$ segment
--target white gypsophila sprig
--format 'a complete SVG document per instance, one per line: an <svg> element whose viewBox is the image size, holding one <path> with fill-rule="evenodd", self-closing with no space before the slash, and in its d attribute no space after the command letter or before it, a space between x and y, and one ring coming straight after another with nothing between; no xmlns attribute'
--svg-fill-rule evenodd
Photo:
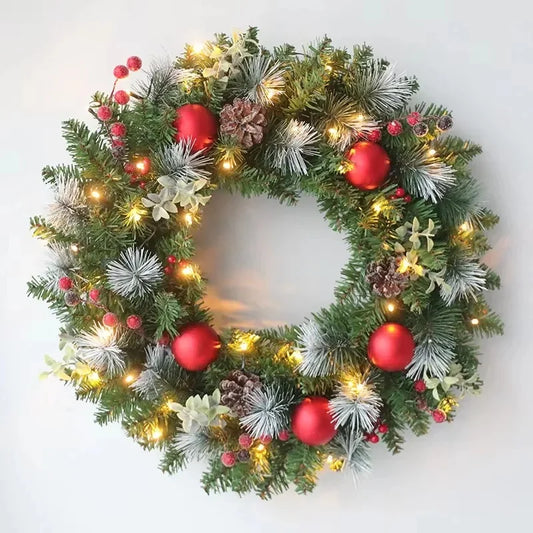
<svg viewBox="0 0 533 533"><path fill-rule="evenodd" d="M330 442L331 450L335 455L344 459L344 468L347 466L350 470L355 484L360 474L371 471L371 463L368 451L368 445L365 441L363 435L358 435L351 433L347 434L343 433L338 433L336 437Z"/></svg>
<svg viewBox="0 0 533 533"><path fill-rule="evenodd" d="M250 100L265 106L271 105L276 97L283 94L285 86L285 76L286 68L278 62L273 61L270 57L263 55L258 55L245 58L238 72L235 77L236 95Z"/></svg>
<svg viewBox="0 0 533 533"><path fill-rule="evenodd" d="M354 75L353 88L353 93L352 95L359 105L363 106L367 111L386 116L401 108L408 102L411 97L413 92L412 81L401 74L396 74L392 65L384 66L380 61L372 60L362 68L358 69Z"/></svg>
<svg viewBox="0 0 533 533"><path fill-rule="evenodd" d="M478 261L463 254L457 254L448 266L444 278L445 283L447 286L445 291L441 291L441 296L446 305L450 305L459 299L464 298L475 297L476 293L484 289L486 282L486 276L485 272Z"/></svg>
<svg viewBox="0 0 533 533"><path fill-rule="evenodd" d="M119 345L119 332L115 329L100 325L92 328L92 330L84 332L74 339L74 343L77 348L77 355L90 366L101 372L105 372L111 376L115 376L121 373L125 370L125 354Z"/></svg>
<svg viewBox="0 0 533 533"><path fill-rule="evenodd" d="M204 459L210 457L213 453L212 445L208 434L204 429L196 432L191 433L183 431L178 431L172 442L173 449L183 454L187 460L191 461Z"/></svg>
<svg viewBox="0 0 533 533"><path fill-rule="evenodd" d="M273 167L280 170L285 174L289 173L298 175L307 174L307 164L306 157L314 156L318 154L317 144L320 137L317 131L309 124L292 118L290 121L285 122L280 125L273 140L267 150L271 162Z"/></svg>
<svg viewBox="0 0 533 533"><path fill-rule="evenodd" d="M336 428L343 426L348 426L352 432L370 432L373 428L379 416L380 410L383 404L382 400L375 390L374 386L366 379L353 379L347 378L341 382L337 390L337 394L330 400L330 408Z"/></svg>
<svg viewBox="0 0 533 533"><path fill-rule="evenodd" d="M121 253L118 259L110 262L107 267L107 278L111 289L119 295L129 298L141 298L153 292L162 279L162 269L161 264L157 256L146 250L134 247L130 247Z"/></svg>
<svg viewBox="0 0 533 533"><path fill-rule="evenodd" d="M136 380L129 387L136 391L139 395L148 400L155 400L161 397L164 391L175 388L181 375L181 367L177 365L173 357L166 346L159 345L148 345L145 350L146 352L146 361L143 369Z"/></svg>
<svg viewBox="0 0 533 533"><path fill-rule="evenodd" d="M334 373L351 359L351 354L353 350L353 346L348 339L338 337L319 324L316 320L310 319L299 326L298 337L298 346L302 356L302 360L298 367L298 371L303 375L311 377L327 376Z"/></svg>
<svg viewBox="0 0 533 533"><path fill-rule="evenodd" d="M66 234L72 234L78 229L82 221L82 218L87 208L85 202L85 196L81 187L77 180L63 176L56 183L54 193L54 202L49 206L49 210L46 219L54 228Z"/></svg>
<svg viewBox="0 0 533 533"><path fill-rule="evenodd" d="M289 412L291 406L294 401L294 396L292 392L274 385L270 385L254 389L249 395L246 402L246 408L247 414L241 418L241 424L249 432L252 437L257 438L266 435L274 437L278 436L281 431L289 426L290 420Z"/></svg>
<svg viewBox="0 0 533 533"><path fill-rule="evenodd" d="M432 150L422 147L418 147L410 152L404 159L398 170L402 182L405 187L415 195L436 203L443 197L445 193L456 181L455 170L451 167L439 160L435 155Z"/></svg>

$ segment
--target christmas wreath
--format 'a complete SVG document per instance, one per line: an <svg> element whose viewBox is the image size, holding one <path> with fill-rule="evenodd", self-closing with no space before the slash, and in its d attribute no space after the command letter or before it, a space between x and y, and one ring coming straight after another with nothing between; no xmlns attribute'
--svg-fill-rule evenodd
<svg viewBox="0 0 533 533"><path fill-rule="evenodd" d="M369 449L381 440L394 454L400 450L406 428L423 435L433 422L452 421L462 395L479 389L477 337L503 333L501 320L487 305L484 292L499 287L499 276L481 261L489 246L485 231L499 219L480 202L479 187L467 167L481 147L449 134L452 115L442 106L408 103L419 86L414 78L395 74L388 61L374 58L370 46L356 46L350 54L324 38L301 52L286 44L269 51L258 43L256 28L230 36L222 34L199 46L188 46L176 60L156 64L141 75L142 60L134 55L113 70L115 81L111 93L95 93L88 110L98 124L93 132L79 120L67 120L62 127L72 164L43 168L44 181L53 188L55 198L46 216L31 219L34 234L46 241L54 259L46 273L29 281L29 294L46 301L62 322L59 360L47 357L49 372L73 386L78 398L95 403L98 424L120 421L126 432L145 448L162 450L161 469L172 474L197 458L209 462L201 481L206 491L254 491L264 499L295 485L297 492L311 491L323 466L358 473L369 468ZM350 252L331 306L313 313L303 324L255 331L232 329L214 331L209 310L202 301L206 285L194 256L193 233L212 194L220 188L247 196L264 194L292 205L303 194L313 195L330 226L343 234Z"/></svg>

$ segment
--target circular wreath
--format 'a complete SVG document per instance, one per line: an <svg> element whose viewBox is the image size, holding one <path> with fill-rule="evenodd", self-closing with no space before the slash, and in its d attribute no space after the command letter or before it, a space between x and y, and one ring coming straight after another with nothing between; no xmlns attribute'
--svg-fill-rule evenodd
<svg viewBox="0 0 533 533"><path fill-rule="evenodd" d="M172 474L192 459L207 459L209 466L201 480L206 491L254 491L265 499L294 483L298 492L311 491L323 466L357 473L369 469L369 449L381 440L394 454L400 450L405 428L420 436L433 422L453 421L460 397L479 388L477 336L502 333L502 322L486 303L483 291L498 288L499 277L480 260L490 247L484 233L498 218L479 201L479 186L467 167L481 147L446 133L452 126L452 115L442 106L408 103L419 86L414 78L396 75L387 61L374 58L369 46L356 46L350 54L325 38L301 52L286 44L268 51L259 44L255 27L231 37L222 34L200 46L190 46L173 62L159 63L141 75L142 60L135 56L115 68L112 92L94 94L89 110L98 123L95 132L77 120L65 121L63 129L72 164L44 168L44 181L54 189L55 199L46 217L32 218L33 233L46 240L54 258L49 271L29 283L29 293L46 301L62 321L60 360L48 358L49 372L73 385L78 398L96 403L96 421L101 424L117 421L144 447L163 450L162 469ZM313 195L330 226L343 234L351 253L335 292L335 302L299 325L255 331L212 329L210 312L202 302L206 284L194 259L193 233L212 194L220 188L247 196L265 194L291 204L302 194ZM128 76L135 77L131 90L127 90Z"/></svg>

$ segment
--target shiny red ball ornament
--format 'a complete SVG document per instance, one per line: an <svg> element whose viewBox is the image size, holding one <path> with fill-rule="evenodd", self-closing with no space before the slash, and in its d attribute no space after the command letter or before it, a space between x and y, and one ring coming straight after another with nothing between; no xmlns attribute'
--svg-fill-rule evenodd
<svg viewBox="0 0 533 533"><path fill-rule="evenodd" d="M173 123L176 130L175 138L176 142L191 140L192 144L192 152L196 152L203 149L209 150L217 138L217 120L214 114L207 108L199 104L186 104L177 109L176 114L176 118Z"/></svg>
<svg viewBox="0 0 533 533"><path fill-rule="evenodd" d="M319 446L327 443L336 435L336 431L330 409L328 398L317 396L312 396L304 399L294 410L292 416L292 430L295 436L303 443L313 446Z"/></svg>
<svg viewBox="0 0 533 533"><path fill-rule="evenodd" d="M352 164L350 169L345 173L345 177L348 182L354 186L362 190L372 190L381 186L384 182L390 170L390 159L386 151L378 144L366 141L362 141L354 144L347 153L346 157Z"/></svg>
<svg viewBox="0 0 533 533"><path fill-rule="evenodd" d="M171 346L171 350L177 363L188 371L200 371L205 369L217 358L220 347L220 340L216 332L208 325L204 323L196 323L189 325L182 329L181 333L173 339Z"/></svg>
<svg viewBox="0 0 533 533"><path fill-rule="evenodd" d="M105 313L102 319L103 324L108 327L114 327L118 325L119 321L117 315L111 312L106 312L108 313Z"/></svg>
<svg viewBox="0 0 533 533"><path fill-rule="evenodd" d="M397 323L389 322L384 324L375 330L370 337L368 344L367 351L368 357L373 364L383 370L391 372L404 370L411 361L414 354L415 345L413 337L410 331L405 327Z"/></svg>
<svg viewBox="0 0 533 533"><path fill-rule="evenodd" d="M142 61L140 57L136 56L132 56L128 58L126 63L128 68L132 71L136 71L140 69L142 66Z"/></svg>
<svg viewBox="0 0 533 533"><path fill-rule="evenodd" d="M127 317L126 321L127 327L133 330L136 330L140 328L142 324L142 320L139 316L135 315L131 315Z"/></svg>
<svg viewBox="0 0 533 533"><path fill-rule="evenodd" d="M124 65L118 65L114 68L113 73L113 75L118 79L122 79L128 76L129 72L128 68Z"/></svg>
<svg viewBox="0 0 533 533"><path fill-rule="evenodd" d="M58 281L58 286L60 290L65 291L72 289L73 284L72 280L69 277L65 276L61 277Z"/></svg>
<svg viewBox="0 0 533 533"><path fill-rule="evenodd" d="M114 101L120 105L125 105L129 102L130 98L130 97L129 93L123 90L119 90L114 93Z"/></svg>
<svg viewBox="0 0 533 533"><path fill-rule="evenodd" d="M104 121L104 122L109 121L112 117L113 114L111 108L108 106L103 105L98 108L98 109L96 113L99 120Z"/></svg>

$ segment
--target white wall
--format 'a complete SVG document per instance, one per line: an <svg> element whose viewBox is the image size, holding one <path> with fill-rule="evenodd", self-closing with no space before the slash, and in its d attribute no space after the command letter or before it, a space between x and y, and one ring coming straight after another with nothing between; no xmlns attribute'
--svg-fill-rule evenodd
<svg viewBox="0 0 533 533"><path fill-rule="evenodd" d="M0 145L2 256L1 264L0 455L0 532L55 533L175 531L182 530L235 532L348 530L385 532L446 531L526 531L532 477L531 444L533 438L529 386L533 368L529 337L532 320L531 256L530 245L532 196L529 141L533 121L530 99L532 41L529 35L532 20L527 1L512 0L492 6L490 2L469 0L427 1L274 0L258 1L211 0L99 1L3 2L0 32L2 83ZM167 478L156 469L157 455L143 452L116 427L100 428L92 423L92 407L74 401L71 390L53 381L38 383L43 353L56 353L56 325L43 304L25 299L25 280L42 269L45 254L40 244L30 238L26 223L30 214L42 212L50 196L38 178L42 165L66 160L59 129L62 118L84 115L91 92L110 87L112 67L134 53L149 58L179 52L185 41L203 40L215 32L243 28L250 24L262 26L262 40L269 45L286 41L302 44L326 32L341 46L365 41L398 63L398 68L418 75L422 86L421 97L449 105L454 110L455 132L481 142L486 152L474 165L489 202L502 217L502 223L491 236L496 248L489 261L501 272L505 288L491 299L507 323L506 336L484 343L482 376L486 383L483 396L464 400L455 423L438 426L425 438L409 438L404 453L394 458L380 446L374 448L375 471L355 491L348 477L326 473L314 495L303 498L290 493L267 503L230 494L207 498L199 487L199 466ZM333 283L345 256L344 245L326 227L309 200L293 210L260 199L248 201L220 197L213 202L202 238L205 269L213 280L212 300L244 301L245 308L233 305L233 316L247 322L295 320L331 300ZM221 257L221 245L233 237L232 257ZM314 238L325 247L316 255L310 244ZM261 257L261 243L273 253ZM274 252L274 238L282 242ZM237 224L236 209L244 224ZM236 269L246 274L237 280ZM282 290L274 286L279 276Z"/></svg>

